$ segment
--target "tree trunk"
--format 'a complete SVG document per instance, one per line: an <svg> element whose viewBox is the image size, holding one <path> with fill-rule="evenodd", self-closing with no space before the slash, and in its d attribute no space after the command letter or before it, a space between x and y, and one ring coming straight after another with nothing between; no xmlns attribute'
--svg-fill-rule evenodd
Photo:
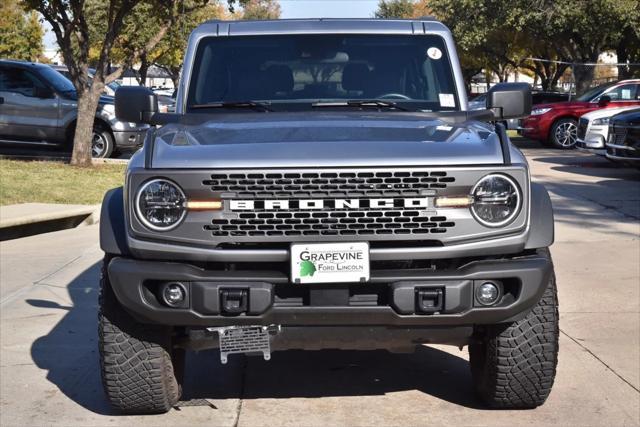
<svg viewBox="0 0 640 427"><path fill-rule="evenodd" d="M619 63L626 63L630 58L629 52L629 48L633 43L634 34L633 29L630 25L623 30L623 35L616 49L617 61ZM632 78L633 74L629 66L623 65L618 65L618 78L619 80Z"/></svg>
<svg viewBox="0 0 640 427"><path fill-rule="evenodd" d="M147 75L149 70L150 64L146 59L146 57L145 57L141 59L140 67L138 71L138 75L139 75L138 81L141 86L146 86Z"/></svg>
<svg viewBox="0 0 640 427"><path fill-rule="evenodd" d="M176 74L172 73L170 77L172 81L174 89L175 90L177 90L179 85L180 77L180 75L178 71Z"/></svg>
<svg viewBox="0 0 640 427"><path fill-rule="evenodd" d="M572 69L575 81L576 94L581 94L585 92L590 86L594 77L595 67L591 66L584 66L578 65L572 67Z"/></svg>
<svg viewBox="0 0 640 427"><path fill-rule="evenodd" d="M103 85L94 83L84 91L78 92L78 112L73 143L73 148L71 161L71 165L83 167L90 167L92 164L92 146L93 128L95 116Z"/></svg>

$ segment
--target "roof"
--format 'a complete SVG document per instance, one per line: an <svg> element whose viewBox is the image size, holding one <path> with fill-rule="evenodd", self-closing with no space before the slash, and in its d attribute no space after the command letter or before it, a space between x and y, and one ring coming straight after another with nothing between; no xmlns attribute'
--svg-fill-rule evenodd
<svg viewBox="0 0 640 427"><path fill-rule="evenodd" d="M446 26L432 17L426 17L415 19L385 19L363 18L324 18L302 19L254 20L231 21L215 20L205 22L195 29L193 33L206 34L214 34L219 36L228 35L245 35L306 33L310 34L317 33L358 33L365 34L369 33L376 34L417 34L435 31L448 31Z"/></svg>
<svg viewBox="0 0 640 427"><path fill-rule="evenodd" d="M45 67L49 65L47 64L39 63L26 61L22 60L0 59L0 65L4 64L5 65L14 65L26 67L31 67L35 68L40 67Z"/></svg>

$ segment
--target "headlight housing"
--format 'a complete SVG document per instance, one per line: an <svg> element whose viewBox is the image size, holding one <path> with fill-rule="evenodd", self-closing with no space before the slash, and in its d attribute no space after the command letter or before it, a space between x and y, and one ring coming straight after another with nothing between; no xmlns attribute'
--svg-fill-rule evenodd
<svg viewBox="0 0 640 427"><path fill-rule="evenodd" d="M531 115L541 115L546 113L550 111L552 109L550 108L536 108L531 111Z"/></svg>
<svg viewBox="0 0 640 427"><path fill-rule="evenodd" d="M154 179L145 183L138 191L135 202L135 210L138 218L147 228L157 231L167 231L176 227L182 220L186 214L186 198L181 188L171 181L164 179Z"/></svg>
<svg viewBox="0 0 640 427"><path fill-rule="evenodd" d="M516 182L511 178L507 176L499 174L491 174L480 179L473 188L471 194L473 201L471 208L472 213L478 222L488 227L500 227L506 225L516 217L520 210L522 203L522 197L521 192Z"/></svg>
<svg viewBox="0 0 640 427"><path fill-rule="evenodd" d="M101 110L110 115L115 115L115 105L113 104L101 104Z"/></svg>
<svg viewBox="0 0 640 427"><path fill-rule="evenodd" d="M592 125L608 126L610 117L605 117L607 118L601 118L595 119L592 123Z"/></svg>

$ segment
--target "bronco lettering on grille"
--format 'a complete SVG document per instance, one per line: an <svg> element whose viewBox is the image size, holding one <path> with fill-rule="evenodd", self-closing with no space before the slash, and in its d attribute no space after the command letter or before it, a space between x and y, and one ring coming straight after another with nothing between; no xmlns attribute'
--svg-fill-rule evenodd
<svg viewBox="0 0 640 427"><path fill-rule="evenodd" d="M392 198L370 199L311 199L289 200L229 200L229 209L233 211L274 210L317 210L328 209L343 210L369 208L427 208L433 205L426 196L422 198L406 198L396 199Z"/></svg>

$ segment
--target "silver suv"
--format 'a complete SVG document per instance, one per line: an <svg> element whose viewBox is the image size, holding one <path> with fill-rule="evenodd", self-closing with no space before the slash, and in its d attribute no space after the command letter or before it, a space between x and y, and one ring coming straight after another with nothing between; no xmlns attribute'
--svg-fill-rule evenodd
<svg viewBox="0 0 640 427"><path fill-rule="evenodd" d="M65 146L72 142L77 115L77 95L73 84L64 76L47 65L18 61L0 60L0 143L20 145L44 145ZM92 153L94 157L103 158L109 157L120 151L136 150L141 145L149 125L123 121L116 119L113 97L101 96L93 128Z"/></svg>
<svg viewBox="0 0 640 427"><path fill-rule="evenodd" d="M487 109L468 112L464 82L450 31L436 20L302 20L204 23L190 35L175 114L159 114L156 97L148 88L120 87L116 94L116 115L123 121L138 119L162 127L149 129L143 148L129 162L124 187L106 193L101 219L101 246L105 253L99 321L102 378L110 403L124 412L166 412L179 398L184 349L219 348L221 364L239 353L271 357L271 351L289 349L371 349L410 350L426 342L468 347L475 391L488 406L502 408L533 408L545 402L554 381L558 347L558 310L553 266L548 248L553 243L553 211L545 187L531 182L526 158L511 143L501 122L531 113L531 88L521 83L495 85L487 96Z"/></svg>

